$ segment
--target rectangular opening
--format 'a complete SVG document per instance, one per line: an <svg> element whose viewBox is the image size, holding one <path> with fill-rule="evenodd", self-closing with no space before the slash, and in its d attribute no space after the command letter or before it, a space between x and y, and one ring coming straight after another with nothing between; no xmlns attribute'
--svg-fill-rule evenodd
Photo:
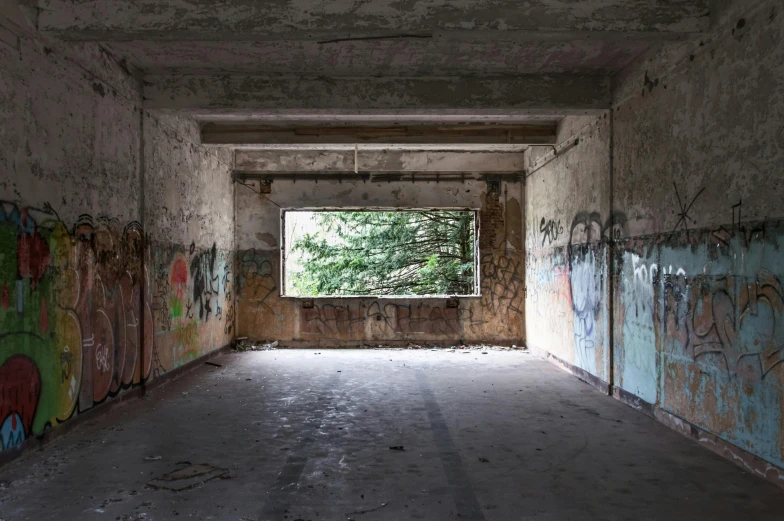
<svg viewBox="0 0 784 521"><path fill-rule="evenodd" d="M437 297L478 295L477 244L477 211L464 209L370 210L282 210L283 245L282 254L283 295L293 297L336 297L359 296L388 297Z"/></svg>

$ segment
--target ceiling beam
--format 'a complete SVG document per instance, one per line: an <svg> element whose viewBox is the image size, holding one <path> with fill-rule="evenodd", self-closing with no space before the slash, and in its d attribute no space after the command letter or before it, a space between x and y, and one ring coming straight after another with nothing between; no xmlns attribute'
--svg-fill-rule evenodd
<svg viewBox="0 0 784 521"><path fill-rule="evenodd" d="M361 172L400 172L404 171L425 172L471 171L476 172L522 172L525 167L524 155L520 152L499 152L476 150L403 150L392 148L382 150L368 150L360 148L356 155L354 150L288 150L283 155L279 149L262 150L239 149L234 151L234 167L236 172L302 172L337 173L357 170Z"/></svg>
<svg viewBox="0 0 784 521"><path fill-rule="evenodd" d="M72 40L123 41L138 39L173 40L257 40L272 39L315 40L327 45L349 44L364 39L469 38L555 40L579 37L604 38L629 38L676 39L685 34L702 32L708 29L707 0L583 0L576 2L549 0L485 0L481 2L455 2L451 0L376 0L372 2L328 2L329 8L307 9L303 3L278 0L228 0L217 4L212 0L182 0L175 2L151 0L25 0L39 7L39 29Z"/></svg>
<svg viewBox="0 0 784 521"><path fill-rule="evenodd" d="M533 145L556 144L557 122L540 123L507 125L469 124L433 125L351 126L303 126L293 127L271 126L245 123L239 125L231 124L207 123L201 127L201 143L207 145L309 144L336 144L369 143L398 144L459 144L463 143L486 144L524 144Z"/></svg>
<svg viewBox="0 0 784 521"><path fill-rule="evenodd" d="M319 77L315 78L290 77L286 78L249 75L194 75L184 76L163 75L144 77L144 106L149 109L169 109L185 111L225 110L326 110L349 111L388 110L421 110L486 109L547 111L557 114L600 112L610 108L610 82L608 78L596 76L548 75L487 78L463 77L417 78Z"/></svg>

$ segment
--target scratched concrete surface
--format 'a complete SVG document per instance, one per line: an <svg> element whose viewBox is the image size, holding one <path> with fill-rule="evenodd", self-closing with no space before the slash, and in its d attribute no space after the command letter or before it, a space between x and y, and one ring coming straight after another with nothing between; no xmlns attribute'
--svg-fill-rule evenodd
<svg viewBox="0 0 784 521"><path fill-rule="evenodd" d="M345 520L372 521L409 519L532 520L671 520L780 519L784 492L744 471L525 351L460 353L402 350L281 350L224 355L214 360L222 367L206 366L137 401L92 421L40 451L0 469L0 519L9 520L241 520ZM186 461L228 470L228 475L179 492L146 488L148 482L187 465Z"/></svg>

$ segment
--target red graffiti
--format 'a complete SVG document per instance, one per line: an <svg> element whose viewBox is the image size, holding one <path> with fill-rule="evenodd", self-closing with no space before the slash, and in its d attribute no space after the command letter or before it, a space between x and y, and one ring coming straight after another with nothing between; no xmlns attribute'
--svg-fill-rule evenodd
<svg viewBox="0 0 784 521"><path fill-rule="evenodd" d="M187 268L186 264L183 258L179 257L174 261L171 272L171 280L172 284L183 284L187 283L187 279L188 275Z"/></svg>
<svg viewBox="0 0 784 521"><path fill-rule="evenodd" d="M33 360L23 355L15 355L8 359L0 368L0 424L11 415L18 415L22 421L25 434L29 435L39 399L41 387L41 381L40 374Z"/></svg>
<svg viewBox="0 0 784 521"><path fill-rule="evenodd" d="M25 233L20 235L17 240L17 262L18 276L21 278L30 278L33 289L43 277L46 270L50 262L50 252L45 240L36 228L33 234Z"/></svg>

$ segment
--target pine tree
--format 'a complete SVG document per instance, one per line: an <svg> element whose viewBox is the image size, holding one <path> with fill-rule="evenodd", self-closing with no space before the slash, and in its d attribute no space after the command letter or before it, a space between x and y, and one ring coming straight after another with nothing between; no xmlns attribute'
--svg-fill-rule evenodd
<svg viewBox="0 0 784 521"><path fill-rule="evenodd" d="M306 234L293 244L293 250L302 253L302 269L292 274L294 286L300 295L397 295L474 294L474 214L468 211L344 211L340 212L316 212L314 219L320 232Z"/></svg>

